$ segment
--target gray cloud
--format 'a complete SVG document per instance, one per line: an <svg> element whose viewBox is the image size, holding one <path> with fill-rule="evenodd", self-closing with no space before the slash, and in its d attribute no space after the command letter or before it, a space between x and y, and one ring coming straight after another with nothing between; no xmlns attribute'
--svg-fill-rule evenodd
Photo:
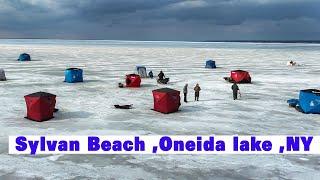
<svg viewBox="0 0 320 180"><path fill-rule="evenodd" d="M65 38L88 39L118 39L141 40L198 40L263 39L270 40L279 39L283 40L298 39L317 39L320 32L319 24L320 18L320 0L284 0L280 1L274 0L81 0L77 1L71 0L0 0L0 38Z"/></svg>

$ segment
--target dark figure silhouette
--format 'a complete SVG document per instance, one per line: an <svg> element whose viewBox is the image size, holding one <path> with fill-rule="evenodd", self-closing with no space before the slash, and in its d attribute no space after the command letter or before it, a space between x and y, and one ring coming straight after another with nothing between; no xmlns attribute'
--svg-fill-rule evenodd
<svg viewBox="0 0 320 180"><path fill-rule="evenodd" d="M160 73L158 75L159 80L163 80L165 76L163 72L164 71L160 71Z"/></svg>
<svg viewBox="0 0 320 180"><path fill-rule="evenodd" d="M148 74L150 78L153 78L154 76L152 71L151 70Z"/></svg>
<svg viewBox="0 0 320 180"><path fill-rule="evenodd" d="M236 100L238 95L239 88L237 84L235 83L234 82L231 88L233 91L233 99Z"/></svg>
<svg viewBox="0 0 320 180"><path fill-rule="evenodd" d="M188 88L188 84L185 84L184 89L183 87L184 101L185 102L187 103L187 98Z"/></svg>

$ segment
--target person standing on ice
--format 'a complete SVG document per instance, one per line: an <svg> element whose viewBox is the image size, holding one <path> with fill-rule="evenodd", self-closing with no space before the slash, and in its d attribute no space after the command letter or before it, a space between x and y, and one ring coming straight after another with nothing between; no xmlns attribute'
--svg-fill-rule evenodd
<svg viewBox="0 0 320 180"><path fill-rule="evenodd" d="M237 86L236 82L234 82L231 88L233 91L233 99L236 100L238 95L238 92L240 92L238 85Z"/></svg>
<svg viewBox="0 0 320 180"><path fill-rule="evenodd" d="M165 76L162 70L161 70L159 74L158 73L159 80L163 80Z"/></svg>
<svg viewBox="0 0 320 180"><path fill-rule="evenodd" d="M188 84L185 84L184 89L183 87L184 101L185 102L187 103L187 98L188 88Z"/></svg>
<svg viewBox="0 0 320 180"><path fill-rule="evenodd" d="M195 87L194 86L195 96L195 101L199 101L199 96L201 89L198 83L197 83Z"/></svg>
<svg viewBox="0 0 320 180"><path fill-rule="evenodd" d="M151 70L148 74L150 78L151 78L155 77L153 76L153 72Z"/></svg>

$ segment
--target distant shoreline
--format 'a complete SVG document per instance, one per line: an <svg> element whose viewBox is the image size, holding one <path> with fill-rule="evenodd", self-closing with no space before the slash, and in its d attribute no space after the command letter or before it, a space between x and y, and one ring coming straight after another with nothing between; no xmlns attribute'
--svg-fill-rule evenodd
<svg viewBox="0 0 320 180"><path fill-rule="evenodd" d="M197 41L177 40L126 40L106 39L68 39L50 38L0 38L0 40L54 40L69 41L67 40L74 41L126 41L131 42L129 41L136 42L175 42L204 43L211 43L209 42L216 43L214 42L221 43L227 42L232 43L278 43L301 43L316 44L320 44L320 40L213 40Z"/></svg>
<svg viewBox="0 0 320 180"><path fill-rule="evenodd" d="M205 41L202 42L238 42L242 43L240 42L247 43L305 43L320 44L320 40L226 40L224 41L209 40Z"/></svg>

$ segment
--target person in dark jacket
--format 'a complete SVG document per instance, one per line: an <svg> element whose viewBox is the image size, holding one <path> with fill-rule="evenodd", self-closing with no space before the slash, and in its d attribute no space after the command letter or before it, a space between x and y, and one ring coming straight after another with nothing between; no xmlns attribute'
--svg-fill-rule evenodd
<svg viewBox="0 0 320 180"><path fill-rule="evenodd" d="M231 88L233 91L233 99L236 100L238 95L239 90L240 92L238 85L234 82Z"/></svg>
<svg viewBox="0 0 320 180"><path fill-rule="evenodd" d="M199 96L201 89L198 83L197 83L195 87L194 86L195 96L195 101L199 101Z"/></svg>
<svg viewBox="0 0 320 180"><path fill-rule="evenodd" d="M163 72L164 71L160 71L159 75L158 73L159 80L163 80L165 76Z"/></svg>
<svg viewBox="0 0 320 180"><path fill-rule="evenodd" d="M151 70L148 74L150 78L151 78L155 77L153 76L153 72Z"/></svg>
<svg viewBox="0 0 320 180"><path fill-rule="evenodd" d="M183 87L184 101L185 102L187 103L187 98L188 88L188 84L185 84L184 89Z"/></svg>

